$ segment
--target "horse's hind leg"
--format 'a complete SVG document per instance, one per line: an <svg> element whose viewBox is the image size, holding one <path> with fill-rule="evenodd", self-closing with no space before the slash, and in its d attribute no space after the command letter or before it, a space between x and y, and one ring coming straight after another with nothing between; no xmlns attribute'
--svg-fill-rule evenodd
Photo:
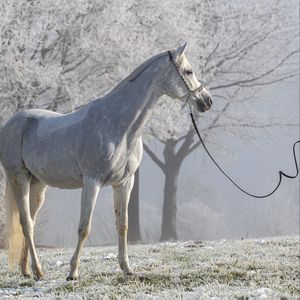
<svg viewBox="0 0 300 300"><path fill-rule="evenodd" d="M9 174L8 179L11 185L19 212L20 216L20 221L25 239L29 249L31 255L32 263L32 269L37 279L42 278L43 274L37 255L34 243L33 236L33 220L30 213L29 195L30 187L30 182L31 176L28 171L22 168L22 169L13 172L13 174Z"/></svg>
<svg viewBox="0 0 300 300"><path fill-rule="evenodd" d="M88 237L91 227L92 215L100 188L99 184L93 179L89 177L83 177L83 185L81 195L81 210L79 227L78 232L78 241L77 246L70 263L70 268L71 268L69 276L68 275L67 280L73 280L78 278L78 272L80 256L85 239Z"/></svg>
<svg viewBox="0 0 300 300"><path fill-rule="evenodd" d="M30 188L30 210L31 216L33 223L33 231L35 224L37 215L40 209L43 204L45 196L45 192L47 187L48 186L41 182L37 179L33 177L31 181ZM29 266L29 250L28 252L29 246L27 241L25 241L25 243L21 259L21 269L22 273L25 277L29 277L31 274Z"/></svg>

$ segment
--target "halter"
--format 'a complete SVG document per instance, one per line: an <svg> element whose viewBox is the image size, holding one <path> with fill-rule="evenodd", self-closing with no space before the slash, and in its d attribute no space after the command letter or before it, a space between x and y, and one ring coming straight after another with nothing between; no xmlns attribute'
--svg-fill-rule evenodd
<svg viewBox="0 0 300 300"><path fill-rule="evenodd" d="M191 96L196 94L196 92L200 92L204 87L200 81L200 86L193 90L190 88L189 84L184 77L180 70L180 66L179 65L174 59L170 51L167 51L168 54L171 62L173 63L179 75L185 84L189 92L187 93L189 93L188 97L186 101L188 103L189 100Z"/></svg>

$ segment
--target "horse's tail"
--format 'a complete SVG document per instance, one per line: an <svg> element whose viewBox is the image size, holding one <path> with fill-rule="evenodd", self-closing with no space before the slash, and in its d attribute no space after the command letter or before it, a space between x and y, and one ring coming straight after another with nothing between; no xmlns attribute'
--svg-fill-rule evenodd
<svg viewBox="0 0 300 300"><path fill-rule="evenodd" d="M6 187L6 202L7 212L8 246L8 250L9 256L8 254L9 270L13 269L16 265L16 264L20 262L21 258L21 254L23 249L25 240L20 222L19 212L16 203L10 183L7 180Z"/></svg>

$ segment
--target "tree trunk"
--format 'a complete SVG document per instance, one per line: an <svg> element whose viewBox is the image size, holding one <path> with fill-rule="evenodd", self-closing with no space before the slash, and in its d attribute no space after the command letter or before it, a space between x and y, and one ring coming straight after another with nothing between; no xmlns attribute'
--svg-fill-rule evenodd
<svg viewBox="0 0 300 300"><path fill-rule="evenodd" d="M179 169L171 165L166 165L167 169L165 180L164 193L163 211L162 216L162 221L161 234L160 241L171 240L177 240L176 224L177 218L177 191L178 177Z"/></svg>
<svg viewBox="0 0 300 300"><path fill-rule="evenodd" d="M183 142L179 147L178 140L168 139L165 143L164 141L165 147L163 153L164 157L164 161L161 161L151 150L147 145L144 145L144 149L153 161L160 167L163 172L165 176L164 195L163 206L162 221L161 230L161 234L160 241L169 240L177 240L176 224L177 218L177 196L178 176L180 168L185 158L190 152L190 146L193 145L194 130L190 130L186 136Z"/></svg>
<svg viewBox="0 0 300 300"><path fill-rule="evenodd" d="M178 177L180 166L182 161L176 154L176 146L177 142L171 139L166 142L164 152L165 165L164 168L165 177L164 194L161 234L160 241L169 240L177 240L176 224L177 210L177 193Z"/></svg>
<svg viewBox="0 0 300 300"><path fill-rule="evenodd" d="M140 225L139 216L139 168L135 173L135 179L133 189L131 193L128 210L128 241L132 242L136 242L141 241Z"/></svg>

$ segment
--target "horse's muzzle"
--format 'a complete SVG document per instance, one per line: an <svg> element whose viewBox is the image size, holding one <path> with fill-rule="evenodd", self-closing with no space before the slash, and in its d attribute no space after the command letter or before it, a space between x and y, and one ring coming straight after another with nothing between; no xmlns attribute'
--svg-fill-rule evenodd
<svg viewBox="0 0 300 300"><path fill-rule="evenodd" d="M204 112L210 109L212 105L212 100L210 96L205 97L204 99L200 99L196 100L196 106L198 110L198 111L203 112Z"/></svg>

